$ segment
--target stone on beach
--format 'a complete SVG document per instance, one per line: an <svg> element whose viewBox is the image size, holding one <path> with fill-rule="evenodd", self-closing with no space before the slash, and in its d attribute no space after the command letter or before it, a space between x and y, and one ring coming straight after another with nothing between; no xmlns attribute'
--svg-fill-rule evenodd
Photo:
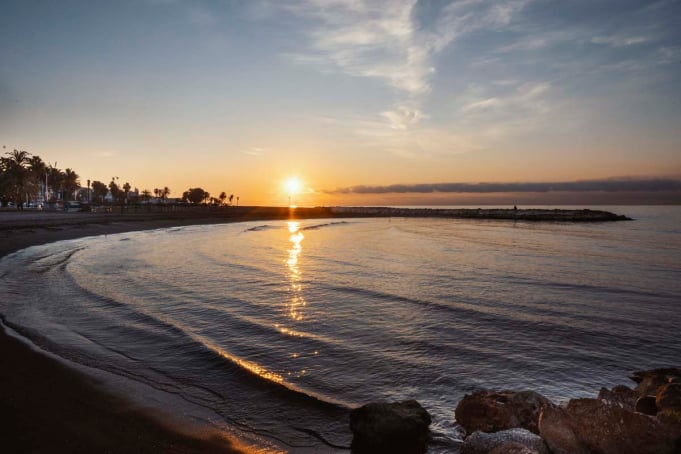
<svg viewBox="0 0 681 454"><path fill-rule="evenodd" d="M669 383L658 388L656 396L656 404L658 411L657 417L664 423L677 427L678 430L681 434L681 384L677 383Z"/></svg>
<svg viewBox="0 0 681 454"><path fill-rule="evenodd" d="M540 434L554 454L574 453L625 454L672 454L677 452L678 432L668 425L661 422L655 417L623 408L598 399L571 399L565 408L545 410L540 421Z"/></svg>
<svg viewBox="0 0 681 454"><path fill-rule="evenodd" d="M406 454L425 453L431 419L429 414L415 399L406 401L393 403L377 402L367 404L352 411L350 417L350 427L353 433L352 450L356 453L402 453Z"/></svg>
<svg viewBox="0 0 681 454"><path fill-rule="evenodd" d="M681 383L681 368L659 368L650 370L634 372L630 378L635 382L638 383L636 390L640 395L655 395L659 387L671 383Z"/></svg>
<svg viewBox="0 0 681 454"><path fill-rule="evenodd" d="M609 402L611 404L615 404L632 411L634 411L636 406L637 400L641 397L635 390L623 385L617 385L610 390L602 387L598 395L598 399Z"/></svg>
<svg viewBox="0 0 681 454"><path fill-rule="evenodd" d="M477 431L465 439L460 451L461 454L481 454L504 453L512 452L526 454L548 454L549 452L544 442L541 437L525 429L519 428L515 428L492 433L488 433Z"/></svg>
<svg viewBox="0 0 681 454"><path fill-rule="evenodd" d="M535 433L539 433L538 424L539 416L543 408L551 406L551 402L543 396L533 391L502 391L498 392L484 390L480 390L465 396L456 407L455 413L457 422L469 433L477 431L488 432L495 432L508 429L523 428Z"/></svg>
<svg viewBox="0 0 681 454"><path fill-rule="evenodd" d="M655 400L655 396L640 396L636 402L635 407L635 411L641 413L646 414L654 417L657 413L657 408Z"/></svg>

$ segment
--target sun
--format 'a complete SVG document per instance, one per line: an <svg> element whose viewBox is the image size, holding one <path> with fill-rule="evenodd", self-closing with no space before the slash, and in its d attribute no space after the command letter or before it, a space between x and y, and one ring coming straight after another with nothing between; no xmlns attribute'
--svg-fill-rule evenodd
<svg viewBox="0 0 681 454"><path fill-rule="evenodd" d="M287 179L284 185L289 196L297 195L303 189L303 185L299 178L295 177L290 177L292 178Z"/></svg>

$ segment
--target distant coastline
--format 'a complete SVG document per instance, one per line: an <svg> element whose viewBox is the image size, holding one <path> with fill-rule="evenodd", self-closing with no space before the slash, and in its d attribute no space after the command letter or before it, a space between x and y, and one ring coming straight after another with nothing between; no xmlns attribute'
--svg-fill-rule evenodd
<svg viewBox="0 0 681 454"><path fill-rule="evenodd" d="M627 216L606 211L589 209L504 208L427 208L342 206L320 207L273 207L261 206L223 207L167 206L160 209L123 209L114 206L110 213L66 213L58 211L0 211L0 231L25 228L73 225L104 224L127 222L174 221L182 224L199 223L242 222L259 220L329 218L350 217L405 217L513 220L548 222L602 222L632 220Z"/></svg>

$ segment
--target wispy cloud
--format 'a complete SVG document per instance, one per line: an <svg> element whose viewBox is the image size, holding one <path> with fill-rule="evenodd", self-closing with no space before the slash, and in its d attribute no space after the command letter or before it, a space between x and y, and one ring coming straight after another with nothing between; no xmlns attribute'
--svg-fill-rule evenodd
<svg viewBox="0 0 681 454"><path fill-rule="evenodd" d="M246 155L255 157L260 156L265 152L264 148L258 147L252 147L244 150L240 150L241 153Z"/></svg>
<svg viewBox="0 0 681 454"><path fill-rule="evenodd" d="M591 39L591 42L595 44L601 44L608 45L614 47L623 47L635 45L645 43L651 40L650 38L645 36L631 36L613 35L608 36L597 36Z"/></svg>
<svg viewBox="0 0 681 454"><path fill-rule="evenodd" d="M309 46L304 52L289 53L288 57L297 63L316 64L326 68L331 66L350 75L378 79L394 89L400 97L395 108L382 113L390 128L400 130L413 126L426 116L422 111L423 100L431 90L432 80L436 70L433 63L434 57L461 35L483 28L491 28L508 24L516 13L524 7L528 0L513 0L502 2L483 0L470 0L449 3L439 11L434 20L419 20L417 1L413 0L300 0L286 6L288 10L313 21L312 29L308 32Z"/></svg>
<svg viewBox="0 0 681 454"><path fill-rule="evenodd" d="M550 84L546 82L530 84L524 84L516 88L514 92L504 96L488 97L471 101L462 108L463 113L473 113L487 110L500 109L511 109L515 112L523 112L527 111L544 112L548 110L548 103L544 101L544 96L550 89Z"/></svg>

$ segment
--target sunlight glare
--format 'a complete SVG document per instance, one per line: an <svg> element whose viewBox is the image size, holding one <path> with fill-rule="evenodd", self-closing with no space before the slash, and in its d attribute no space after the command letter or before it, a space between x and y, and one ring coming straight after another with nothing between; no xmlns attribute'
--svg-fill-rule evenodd
<svg viewBox="0 0 681 454"><path fill-rule="evenodd" d="M299 178L295 177L291 177L285 182L285 186L287 191L289 195L295 195L299 193L302 189L303 187L302 183Z"/></svg>

